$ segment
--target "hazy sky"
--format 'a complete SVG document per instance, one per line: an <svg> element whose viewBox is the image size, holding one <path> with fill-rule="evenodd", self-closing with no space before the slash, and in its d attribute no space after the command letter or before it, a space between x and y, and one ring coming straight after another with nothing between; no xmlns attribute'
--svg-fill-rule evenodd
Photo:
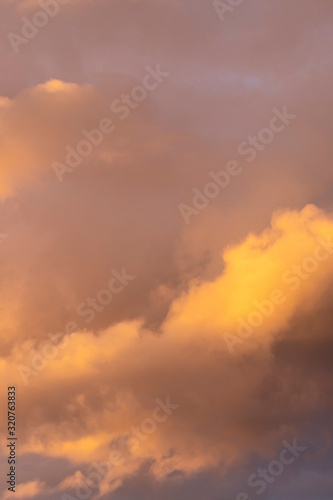
<svg viewBox="0 0 333 500"><path fill-rule="evenodd" d="M84 500L332 500L332 416L333 300L332 95L333 7L332 0L207 0L0 0L1 37L0 122L0 318L1 426L7 438L7 386L17 386L18 484L16 494L7 491L8 451L1 446L1 499Z"/></svg>

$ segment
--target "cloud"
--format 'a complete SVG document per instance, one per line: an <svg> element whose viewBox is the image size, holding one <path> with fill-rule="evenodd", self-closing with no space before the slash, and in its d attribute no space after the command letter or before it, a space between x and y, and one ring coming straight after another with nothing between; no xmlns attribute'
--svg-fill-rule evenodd
<svg viewBox="0 0 333 500"><path fill-rule="evenodd" d="M297 436L317 451L305 459L313 489L295 469L269 492L272 498L304 497L302 486L322 500L331 499L328 477L332 457L318 458L320 449L330 449L332 320L330 298L332 287L332 261L325 253L332 227L332 71L331 0L277 2L273 0L240 3L221 24L211 2L148 0L72 0L15 54L6 33L21 33L25 15L30 21L40 6L35 0L7 0L0 2L0 16L6 29L1 44L2 77L0 84L0 233L9 235L0 245L0 371L9 386L16 382L20 392L22 483L45 482L45 489L35 494L36 500L55 500L64 485L75 488L75 481L91 471L91 460L104 460L119 444L119 436L152 417L156 397L180 403L180 408L133 452L123 449L127 459L101 487L102 492L116 491L120 498L180 498L223 497L234 500L239 490L239 483L263 463L274 459L284 439ZM158 65L171 76L122 122L60 185L51 164L65 161L67 146L74 147L82 140L82 130L96 128L102 118L111 116L110 103L142 82L147 65ZM178 209L180 202L191 203L194 189L205 185L211 171L219 172L233 159L241 163L242 173L186 227ZM17 372L17 364L31 365L33 348L39 352L52 334L62 332L69 321L77 321L80 332L26 387ZM268 124L274 108L285 107L297 117L283 134L277 135L250 165L238 151L239 145ZM124 268L136 279L88 324L77 313L77 306L96 294L111 280L112 271ZM320 491L315 481L325 483Z"/></svg>
<svg viewBox="0 0 333 500"><path fill-rule="evenodd" d="M3 132L1 143L1 162L3 166L0 176L0 195L3 199L15 193L21 187L34 180L39 180L38 174L48 172L52 161L56 156L63 143L72 138L80 131L78 116L82 114L82 106L91 106L94 98L92 89L88 86L80 88L78 85L62 82L58 80L51 80L32 89L26 90L11 100L3 98L0 113L0 121Z"/></svg>
<svg viewBox="0 0 333 500"><path fill-rule="evenodd" d="M139 426L153 412L156 396L163 400L168 396L181 407L133 452L126 450L126 460L103 487L107 490L138 470L148 459L153 461L150 472L159 480L178 470L189 476L218 465L225 471L234 464L243 462L250 453L256 452L270 457L275 447L289 436L302 435L303 424L315 408L328 410L327 394L323 390L323 379L303 380L298 373L305 351L295 365L287 362L285 366L274 360L275 349L282 342L289 353L298 336L300 342L331 342L326 327L319 338L315 324L306 331L290 328L294 322L315 314L320 309L325 292L332 283L333 261L330 255L292 292L285 286L286 301L273 312L231 356L224 339L225 331L235 331L239 315L246 318L253 309L254 300L262 301L269 297L272 290L283 286L282 276L294 265L301 265L314 251L320 241L329 241L333 232L333 219L313 206L307 206L301 212L291 211L278 212L273 216L271 227L258 235L249 235L246 239L224 251L225 269L214 281L192 284L187 294L175 300L158 336L142 328L140 321L121 323L94 334L85 330L71 338L67 347L37 376L33 376L19 401L26 418L21 425L21 453L33 452L46 456L64 458L74 463L88 465L95 461L104 461L114 447L119 446L119 439L133 426ZM2 363L2 373L15 373L15 367L30 358L29 345L13 348L12 355ZM265 383L272 384L278 405L267 398ZM25 411L33 403L35 412Z"/></svg>
<svg viewBox="0 0 333 500"><path fill-rule="evenodd" d="M17 485L15 492L15 497L21 499L28 498L32 498L42 493L44 488L44 484L40 482L37 480L38 481L33 481L26 483ZM3 495L2 499L5 500L10 499L13 494L13 492L7 491L3 494Z"/></svg>

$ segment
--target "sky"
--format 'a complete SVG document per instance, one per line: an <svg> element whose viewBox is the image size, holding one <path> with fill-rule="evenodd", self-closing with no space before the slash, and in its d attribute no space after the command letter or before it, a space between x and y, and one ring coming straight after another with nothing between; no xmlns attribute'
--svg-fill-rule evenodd
<svg viewBox="0 0 333 500"><path fill-rule="evenodd" d="M332 500L332 466L333 284L332 99L333 3L328 0L0 0L1 37L0 42L0 299L1 499L66 500ZM8 438L8 387L15 387L15 447ZM15 493L8 489L10 445L15 448Z"/></svg>

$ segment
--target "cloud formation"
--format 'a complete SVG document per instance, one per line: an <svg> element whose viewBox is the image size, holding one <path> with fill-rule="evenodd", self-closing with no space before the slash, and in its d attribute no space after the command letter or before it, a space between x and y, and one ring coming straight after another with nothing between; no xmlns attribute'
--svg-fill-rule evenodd
<svg viewBox="0 0 333 500"><path fill-rule="evenodd" d="M331 382L332 199L331 194L332 172L332 5L331 1L242 2L221 22L212 2L151 0L74 0L58 3L59 11L20 45L15 52L7 33L23 34L23 26L36 21L40 3L34 0L5 0L0 3L0 17L2 21L0 103L0 233L8 236L0 244L0 370L2 379L18 388L21 478L16 495L37 500L52 500L67 492L75 492L77 481L84 481L96 462L103 461L118 449L126 458L100 486L100 493L109 498L165 499L234 498L245 489L248 476L278 456L283 440L297 438L308 447L305 456L269 487L271 500L331 499ZM179 203L191 204L195 189L206 185L212 172L221 172L231 160L240 162L241 173L186 225L179 210ZM60 183L52 165L65 162L69 153L108 117L117 125ZM296 118L249 162L239 147L272 122L272 110L287 108ZM89 324L77 312L78 306L97 297L116 273L123 269L135 279L98 312ZM110 108L142 85L148 68L159 67L170 75L138 103L128 102L129 116L124 120ZM38 357L52 337L63 337L72 321L78 325L52 360ZM164 422L154 421L156 397L165 403L167 397L179 408ZM141 430L152 419L157 428L150 434ZM26 365L27 386L16 368ZM133 425L143 436L133 436ZM132 446L123 437L130 434Z"/></svg>
<svg viewBox="0 0 333 500"><path fill-rule="evenodd" d="M81 467L105 460L113 449L122 451L125 460L102 486L104 493L120 486L123 480L139 470L147 460L152 461L150 471L158 479L164 479L177 470L187 477L215 466L227 470L236 463L243 463L254 452L270 458L283 439L292 436L304 436L304 427L309 416L329 411L326 389L330 374L316 374L307 381L299 374L307 350L297 351L296 345L311 343L313 349L327 349L331 343L327 324L321 329L307 320L308 330L290 327L317 315L327 291L332 285L333 265L332 252L333 220L315 207L309 206L300 212L282 212L274 215L271 227L259 235L250 235L242 242L224 251L225 269L213 282L193 283L187 293L174 301L159 335L142 328L141 322L122 322L110 328L96 332L83 331L71 338L65 349L52 359L41 373L29 376L29 383L20 399L21 410L25 417L21 425L21 453L31 452L49 457L65 459ZM239 345L234 355L230 354L224 339L224 332L236 330L237 318L246 318L253 310L255 301L262 302L270 296L272 289L282 289L287 298L244 343ZM136 446L125 446L123 437L133 426L140 429L141 423L151 415L158 397L164 401L167 396L180 408L152 434L139 439ZM299 286L283 277L295 265L303 265L319 245L322 249L321 258L327 256L308 277L300 280ZM20 385L19 373L14 369L31 357L31 342L15 346L10 357L2 361L3 378L10 372ZM72 488L72 480L63 478L62 487ZM274 401L267 392L269 385L274 386ZM27 411L32 403L35 412ZM296 356L297 364L290 362Z"/></svg>

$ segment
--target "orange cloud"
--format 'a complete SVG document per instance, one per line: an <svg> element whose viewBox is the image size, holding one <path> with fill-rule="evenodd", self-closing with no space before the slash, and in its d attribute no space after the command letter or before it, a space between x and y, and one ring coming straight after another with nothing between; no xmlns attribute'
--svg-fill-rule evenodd
<svg viewBox="0 0 333 500"><path fill-rule="evenodd" d="M40 84L33 88L24 91L15 98L11 100L3 98L0 103L0 124L2 131L0 160L3 167L0 174L0 198L4 199L14 194L20 188L39 180L42 173L48 173L51 169L51 163L65 146L79 134L81 127L79 116L82 117L82 107L86 109L84 115L95 100L92 88L88 86L81 87L75 84L67 83L57 80L50 80L44 84Z"/></svg>
<svg viewBox="0 0 333 500"><path fill-rule="evenodd" d="M139 322L120 323L96 334L85 331L72 337L67 347L36 376L32 376L20 402L23 409L33 404L36 412L27 412L21 431L21 453L32 452L52 457L62 457L78 464L105 460L112 448L123 449L122 438L132 427L140 429L141 423L153 412L156 396L163 400L168 396L181 407L150 435L145 435L136 450L125 449L124 462L116 468L112 478L103 482L103 489L111 489L148 460L153 460L152 471L160 480L176 469L188 475L219 464L223 469L240 460L250 449L267 454L274 443L296 429L297 421L315 405L322 405L324 396L316 383L303 384L299 395L297 413L286 414L288 408L279 408L280 418L271 428L269 401L260 398L262 380L271 376L275 369L272 359L272 351L277 342L285 336L291 321L317 310L333 277L333 263L327 243L328 258L318 263L318 267L292 291L283 277L294 266L304 263L321 241L329 242L333 231L333 219L313 206L308 206L303 210L278 212L273 217L271 227L259 235L249 235L244 241L224 251L225 271L212 282L192 285L188 293L175 301L159 335L144 330ZM238 350L232 357L224 340L224 332L236 330L238 316L246 318L253 309L253 302L266 300L275 288L281 288L287 298ZM11 373L20 386L17 366L31 358L29 343L15 348L11 357L2 361L1 374ZM256 430L257 423L246 417L248 411L262 414L267 430L258 438ZM280 397L289 405L288 387L282 384ZM285 372L291 387L297 383L296 373Z"/></svg>
<svg viewBox="0 0 333 500"><path fill-rule="evenodd" d="M2 500L7 500L12 497L13 494L15 494L15 497L19 499L32 498L42 493L44 489L44 484L38 481L33 481L26 483L17 485L15 493L8 491L5 492L2 497Z"/></svg>

